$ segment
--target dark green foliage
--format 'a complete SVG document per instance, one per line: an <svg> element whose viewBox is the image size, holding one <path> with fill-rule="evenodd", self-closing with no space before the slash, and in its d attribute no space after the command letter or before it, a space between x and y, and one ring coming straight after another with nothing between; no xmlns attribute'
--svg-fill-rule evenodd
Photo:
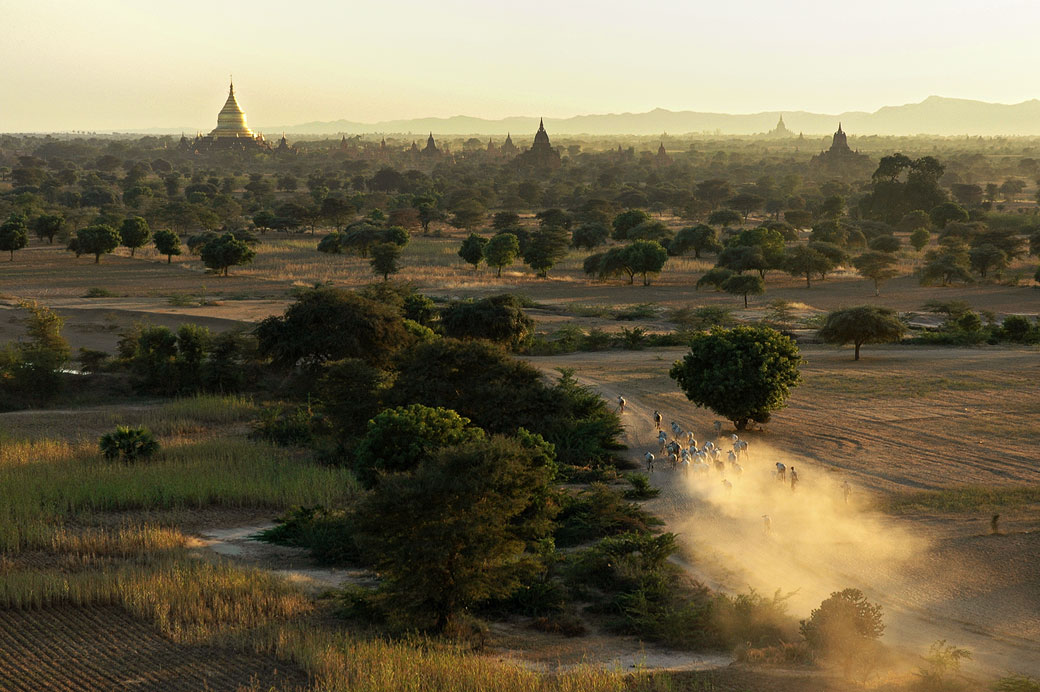
<svg viewBox="0 0 1040 692"><path fill-rule="evenodd" d="M320 410L331 433L340 444L348 449L367 429L368 422L379 413L384 393L389 384L390 375L357 358L349 358L326 364L318 384L318 391L321 403Z"/></svg>
<svg viewBox="0 0 1040 692"><path fill-rule="evenodd" d="M168 257L168 263L172 263L172 256L182 254L180 236L169 230L157 230L153 237L153 241L158 252Z"/></svg>
<svg viewBox="0 0 1040 692"><path fill-rule="evenodd" d="M130 249L132 257L136 249L143 246L151 236L151 232L147 222L144 218L137 216L124 218L119 230L122 245Z"/></svg>
<svg viewBox="0 0 1040 692"><path fill-rule="evenodd" d="M738 430L744 430L750 421L766 422L771 412L785 407L790 388L799 382L800 353L793 341L775 330L763 327L737 327L730 329L717 329L708 334L692 335L690 353L671 367L670 375L689 399L696 404L710 409L732 421Z"/></svg>
<svg viewBox="0 0 1040 692"><path fill-rule="evenodd" d="M849 229L841 220L827 220L814 225L809 238L809 242L823 242L830 243L839 247L844 247L848 245L849 241Z"/></svg>
<svg viewBox="0 0 1040 692"><path fill-rule="evenodd" d="M547 277L548 271L567 255L567 251L570 244L570 234L565 228L550 226L541 229L533 234L523 254L524 261L542 277Z"/></svg>
<svg viewBox="0 0 1040 692"><path fill-rule="evenodd" d="M880 235L868 241L868 247L874 251L888 253L895 253L900 249L901 244L898 238L893 235Z"/></svg>
<svg viewBox="0 0 1040 692"><path fill-rule="evenodd" d="M210 231L205 231L205 232L190 236L187 241L187 245L190 254L196 255L200 253L202 248L208 243L220 237L217 233Z"/></svg>
<svg viewBox="0 0 1040 692"><path fill-rule="evenodd" d="M630 245L612 248L605 253L593 255L586 259L583 267L586 273L603 277L619 275L627 276L629 285L634 283L634 275L642 274L644 286L650 285L649 275L660 272L668 257L667 251L656 241L638 240Z"/></svg>
<svg viewBox="0 0 1040 692"><path fill-rule="evenodd" d="M82 254L94 254L96 263L100 263L100 255L112 252L119 246L121 239L118 232L110 226L102 224L97 224L79 230L70 242L69 249L75 252L78 256Z"/></svg>
<svg viewBox="0 0 1040 692"><path fill-rule="evenodd" d="M520 245L517 235L511 232L504 232L492 237L484 249L485 259L488 265L497 269L497 276L501 276L502 268L511 265L520 254Z"/></svg>
<svg viewBox="0 0 1040 692"><path fill-rule="evenodd" d="M885 281L898 275L898 271L894 267L896 259L893 255L887 252L872 251L864 253L853 259L853 264L862 276L873 281L875 288L875 294L879 296L880 284Z"/></svg>
<svg viewBox="0 0 1040 692"><path fill-rule="evenodd" d="M848 676L857 664L869 663L877 639L881 637L885 628L882 618L882 609L880 605L869 602L861 591L849 588L839 592L835 592L810 614L810 618L801 622L800 630L810 648L818 658L835 660L843 666L845 672Z"/></svg>
<svg viewBox="0 0 1040 692"><path fill-rule="evenodd" d="M650 483L649 478L646 474L638 473L629 473L624 477L631 487L624 491L623 497L630 500L643 500L650 499L657 496L660 492L660 488L654 488Z"/></svg>
<svg viewBox="0 0 1040 692"><path fill-rule="evenodd" d="M452 339L442 339L434 342L419 345L402 354L398 361L398 376L387 397L392 405L407 405L413 403L452 409L490 433L513 434L521 427L538 434L554 445L559 463L577 466L609 463L622 427L617 416L598 395L579 385L566 373L553 387L544 383L539 372L527 364L514 359L495 346L480 341L462 342Z"/></svg>
<svg viewBox="0 0 1040 692"><path fill-rule="evenodd" d="M462 259L476 268L484 258L484 247L488 244L489 240L472 232L463 242L458 252L458 254Z"/></svg>
<svg viewBox="0 0 1040 692"><path fill-rule="evenodd" d="M730 269L723 267L716 267L711 269L699 278L696 284L696 290L704 286L711 286L720 291L725 281L734 276L734 272Z"/></svg>
<svg viewBox="0 0 1040 692"><path fill-rule="evenodd" d="M909 240L912 247L918 252L919 252L927 245L930 240L931 235L927 229L922 227L914 229L910 235Z"/></svg>
<svg viewBox="0 0 1040 692"><path fill-rule="evenodd" d="M628 533L603 539L595 545L576 554L567 570L567 583L580 599L596 601L587 610L605 616L607 626L620 633L632 634L677 648L693 649L716 644L718 640L712 621L712 603L706 588L686 580L680 568L667 561L676 549L675 534L666 533L656 536L644 533Z"/></svg>
<svg viewBox="0 0 1040 692"><path fill-rule="evenodd" d="M827 315L826 321L817 336L826 343L841 345L851 343L855 346L855 360L859 360L860 348L863 344L896 342L901 339L906 330L905 326L892 309L874 306L862 306L834 311Z"/></svg>
<svg viewBox="0 0 1040 692"><path fill-rule="evenodd" d="M374 273L383 276L384 281L388 281L390 273L396 273L401 269L399 261L402 251L400 245L391 242L387 242L376 245L372 250L372 256L370 264Z"/></svg>
<svg viewBox="0 0 1040 692"><path fill-rule="evenodd" d="M648 212L638 209L630 209L616 215L612 222L613 231L611 236L616 240L625 240L629 239L629 230L645 222L653 220Z"/></svg>
<svg viewBox="0 0 1040 692"><path fill-rule="evenodd" d="M677 308L669 314L668 319L682 328L689 330L697 330L708 329L718 326L727 326L732 323L730 311L724 308L705 306L697 308Z"/></svg>
<svg viewBox="0 0 1040 692"><path fill-rule="evenodd" d="M383 474L398 473L414 469L422 461L445 447L456 446L485 439L484 431L469 425L470 421L450 409L425 407L419 403L408 406L384 410L368 422L367 429L355 449L353 468L359 481L367 487L374 487Z"/></svg>
<svg viewBox="0 0 1040 692"><path fill-rule="evenodd" d="M1016 342L1036 341L1035 337L1038 328L1033 325L1027 317L1020 315L1009 315L1004 320L1001 327L999 336L1009 341Z"/></svg>
<svg viewBox="0 0 1040 692"><path fill-rule="evenodd" d="M230 267L251 263L256 253L245 241L238 239L233 233L226 233L218 237L208 241L200 248L200 256L204 264L219 275L228 276Z"/></svg>
<svg viewBox="0 0 1040 692"><path fill-rule="evenodd" d="M949 222L965 222L969 220L968 212L954 202L945 202L936 206L929 211L930 218L934 226L941 229L946 227Z"/></svg>
<svg viewBox="0 0 1040 692"><path fill-rule="evenodd" d="M669 254L676 256L683 255L693 249L695 259L700 257L702 253L718 253L722 247L718 240L718 235L716 230L710 226L702 224L697 226L684 228L679 231L668 246Z"/></svg>
<svg viewBox="0 0 1040 692"><path fill-rule="evenodd" d="M260 533L260 540L276 544L308 549L311 555L319 564L333 566L359 565L362 559L354 537L355 532L353 514L347 510L331 510L318 506L294 508L276 520L278 525Z"/></svg>
<svg viewBox="0 0 1040 692"><path fill-rule="evenodd" d="M605 224L597 222L584 222L572 231L572 246L576 248L588 249L590 250L604 244L610 236L610 230Z"/></svg>
<svg viewBox="0 0 1040 692"><path fill-rule="evenodd" d="M533 330L534 323L523 311L518 300L512 294L503 294L475 301L457 301L450 304L441 314L441 324L445 334L450 337L458 339L483 339L513 347L518 347L528 340Z"/></svg>
<svg viewBox="0 0 1040 692"><path fill-rule="evenodd" d="M10 253L10 261L13 261L14 256L14 252L27 246L28 244L28 229L24 215L12 214L0 227L0 251L6 251Z"/></svg>
<svg viewBox="0 0 1040 692"><path fill-rule="evenodd" d="M653 220L651 221L645 221L634 227L629 229L626 235L626 240L633 241L651 241L666 245L670 243L673 235L666 225L659 221Z"/></svg>
<svg viewBox="0 0 1040 692"><path fill-rule="evenodd" d="M848 261L849 255L843 248L836 244L824 241L816 241L812 240L808 243L807 247L824 255L831 261L832 267L844 264ZM827 271L821 272L821 278L825 278Z"/></svg>
<svg viewBox="0 0 1040 692"><path fill-rule="evenodd" d="M984 279L991 273L999 275L1009 264L1009 257L1000 247L987 243L972 248L969 252L969 261L971 268L975 271Z"/></svg>
<svg viewBox="0 0 1040 692"><path fill-rule="evenodd" d="M860 202L860 208L867 217L895 224L907 215L916 211L930 211L948 199L939 182L946 168L930 155L913 160L901 153L882 157L872 179L872 190Z"/></svg>
<svg viewBox="0 0 1040 692"><path fill-rule="evenodd" d="M346 358L359 358L377 367L386 365L396 351L414 342L395 308L369 300L346 290L328 287L305 290L281 317L270 317L262 321L255 329L261 355L268 357L279 367L289 369L298 366L313 367L328 361Z"/></svg>
<svg viewBox="0 0 1040 692"><path fill-rule="evenodd" d="M621 493L602 483L592 483L588 489L565 496L563 508L558 517L555 538L558 546L565 547L579 545L598 538L626 533L646 533L663 523L658 519L627 499ZM644 488L644 496L654 496L649 493L652 489Z"/></svg>
<svg viewBox="0 0 1040 692"><path fill-rule="evenodd" d="M41 239L46 239L50 245L53 241L55 236L59 234L64 226L65 222L65 216L61 214L43 214L32 220L31 225L37 236Z"/></svg>
<svg viewBox="0 0 1040 692"><path fill-rule="evenodd" d="M731 209L718 209L710 213L706 222L713 226L717 226L728 227L740 224L743 218L740 213Z"/></svg>
<svg viewBox="0 0 1040 692"><path fill-rule="evenodd" d="M114 460L119 459L128 464L149 458L159 451L160 446L152 434L147 428L141 427L117 426L115 431L103 434L99 441L99 448L106 459Z"/></svg>
<svg viewBox="0 0 1040 692"><path fill-rule="evenodd" d="M254 421L251 436L281 446L304 446L309 444L314 440L315 417L313 408L309 405L282 407L278 406L261 408L258 420Z"/></svg>
<svg viewBox="0 0 1040 692"><path fill-rule="evenodd" d="M743 296L745 309L748 307L748 295L761 295L764 291L764 283L761 277L758 276L737 274L726 279L722 284L722 289L728 293Z"/></svg>
<svg viewBox="0 0 1040 692"><path fill-rule="evenodd" d="M532 441L495 437L445 449L431 458L424 458L412 473L387 476L361 502L356 515L356 540L381 574L380 599L395 620L406 626L438 630L447 624L451 616L489 600L509 597L543 569L539 545L549 534L556 509L551 500L553 473L550 457L540 453L532 454Z"/></svg>
<svg viewBox="0 0 1040 692"><path fill-rule="evenodd" d="M717 267L724 268L737 273L742 273L746 271L757 271L760 276L764 276L765 272L774 266L767 259L763 248L758 246L728 245L719 254L717 260Z"/></svg>
<svg viewBox="0 0 1040 692"><path fill-rule="evenodd" d="M2 394L0 408L6 408L17 400L21 403L43 403L58 394L62 387L61 370L69 360L70 346L61 333L64 319L51 310L32 301L23 301L18 306L27 313L24 322L28 338L0 349L0 394Z"/></svg>
<svg viewBox="0 0 1040 692"><path fill-rule="evenodd" d="M920 273L922 284L932 284L938 282L943 286L947 286L954 282L970 282L972 278L969 269L969 254L967 246L958 242L952 242L930 251L925 254L925 264Z"/></svg>
<svg viewBox="0 0 1040 692"><path fill-rule="evenodd" d="M807 288L811 288L811 281L813 276L824 275L836 266L832 259L815 248L804 245L797 245L786 252L783 269L793 276L805 277Z"/></svg>

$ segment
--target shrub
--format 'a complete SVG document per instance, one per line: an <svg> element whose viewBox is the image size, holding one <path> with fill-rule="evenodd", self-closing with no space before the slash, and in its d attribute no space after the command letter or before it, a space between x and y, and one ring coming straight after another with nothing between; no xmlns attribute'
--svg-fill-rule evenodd
<svg viewBox="0 0 1040 692"><path fill-rule="evenodd" d="M470 421L450 409L429 407L418 404L384 410L369 421L366 432L360 440L354 455L354 469L359 481L367 487L374 487L382 473L396 473L411 470L427 457L445 447L460 445L485 439L484 431L469 425Z"/></svg>
<svg viewBox="0 0 1040 692"><path fill-rule="evenodd" d="M414 338L406 331L401 317L394 307L381 304L345 290L326 286L305 290L283 315L266 318L255 329L261 354L272 359L276 366L287 369L299 366L312 368L325 362L349 358L359 358L377 367L387 364L395 351L414 342Z"/></svg>
<svg viewBox="0 0 1040 692"><path fill-rule="evenodd" d="M126 463L132 463L149 458L159 451L160 446L152 434L147 428L141 427L117 426L115 431L103 434L99 440L99 448L105 458L111 460L120 459Z"/></svg>
<svg viewBox="0 0 1040 692"><path fill-rule="evenodd" d="M722 593L716 594L713 605L713 620L722 640L727 646L736 647L742 645L755 648L777 645L791 639L796 630L796 622L787 614L787 602L793 593L783 595L779 589L771 597L766 597L752 589L749 592L732 596Z"/></svg>
<svg viewBox="0 0 1040 692"><path fill-rule="evenodd" d="M309 444L313 439L314 413L309 405L287 408L280 407L271 407L262 409L258 420L253 423L252 437L264 440L280 446L301 446Z"/></svg>
<svg viewBox="0 0 1040 692"><path fill-rule="evenodd" d="M447 336L459 339L484 339L513 347L519 346L529 339L533 326L533 321L523 312L518 301L511 294L504 294L475 301L453 302L443 311L441 317L442 328Z"/></svg>
<svg viewBox="0 0 1040 692"><path fill-rule="evenodd" d="M598 538L626 533L645 533L663 523L635 504L626 500L621 493L602 483L593 483L588 489L566 496L555 533L556 543L562 547L574 546Z"/></svg>
<svg viewBox="0 0 1040 692"><path fill-rule="evenodd" d="M361 558L354 536L355 529L352 514L346 510L328 510L321 506L294 508L276 520L277 525L260 533L260 540L276 544L308 549L315 560L323 565L339 566L360 564Z"/></svg>
<svg viewBox="0 0 1040 692"><path fill-rule="evenodd" d="M502 350L484 342L463 342L452 339L441 339L434 342L418 345L401 354L397 361L398 375L387 397L390 405L408 405L414 403L451 409L490 433L514 434L520 427L542 436L555 447L558 461L563 464L580 466L611 461L621 430L620 420L601 397L576 382L567 372L552 386L545 384L536 369L511 357Z"/></svg>
<svg viewBox="0 0 1040 692"><path fill-rule="evenodd" d="M657 496L660 492L660 488L654 488L650 483L649 478L646 474L636 473L629 473L624 477L631 487L625 491L623 496L627 499L634 500L646 500Z"/></svg>
<svg viewBox="0 0 1040 692"><path fill-rule="evenodd" d="M875 644L884 632L881 606L869 602L860 590L851 588L834 593L811 612L810 618L801 622L800 630L810 648L818 658L836 660L843 668L847 678L856 666L870 667L876 649Z"/></svg>

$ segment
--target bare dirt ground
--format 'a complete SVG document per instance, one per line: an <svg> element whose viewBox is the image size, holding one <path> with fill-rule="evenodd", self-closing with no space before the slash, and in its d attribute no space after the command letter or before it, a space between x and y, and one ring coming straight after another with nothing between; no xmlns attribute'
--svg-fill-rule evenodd
<svg viewBox="0 0 1040 692"><path fill-rule="evenodd" d="M664 492L650 504L685 544L690 569L707 583L729 589L794 592L789 601L792 614L802 618L830 592L857 586L886 608L887 642L920 653L940 637L974 651L973 670L985 674L1040 673L1040 507L1022 507L1007 516L1003 535L988 536L988 516L923 516L892 518L870 508L874 501L896 492L969 483L1010 485L1039 483L1040 397L1035 385L1040 366L1036 351L1024 349L936 349L893 347L864 350L864 360L853 364L848 352L820 347L805 347L804 384L793 391L790 407L776 415L766 431L748 433L750 458L740 476L728 471L729 491L714 472L703 478L684 477L658 462L652 482ZM656 409L701 440L712 439L712 412L695 408L675 387L666 372L683 348L530 358L541 369L575 368L580 379L611 399L621 392L630 403L625 415L630 452L635 459L658 448L651 416ZM796 492L772 478L776 460L797 468L801 481ZM854 488L851 504L845 506L838 485L847 478ZM762 514L771 516L769 532Z"/></svg>
<svg viewBox="0 0 1040 692"><path fill-rule="evenodd" d="M660 467L653 480L664 492L651 505L682 538L690 571L707 583L729 589L793 592L790 611L801 618L833 590L858 585L886 607L887 641L920 653L939 637L974 650L978 671L1040 673L1040 508L1025 506L1003 513L1003 535L987 536L989 515L920 514L892 518L872 509L883 498L908 490L944 488L967 483L1010 486L1040 483L1040 356L1035 349L983 348L865 347L862 361L854 363L849 350L806 346L803 383L765 432L748 433L752 457L727 493L716 476L694 482ZM180 257L170 265L150 251L104 257L101 264L37 242L0 266L0 343L23 336L15 305L19 299L37 299L66 317L66 335L73 346L113 351L120 332L137 321L173 327L191 321L221 332L284 311L294 288L325 280L352 288L374 280L364 259L324 256L314 250L319 238L265 236L256 262L223 279L204 273L197 258ZM440 238L415 237L405 251L403 277L435 297L465 297L517 291L548 307L533 312L543 332L570 324L616 331L623 327L672 328L665 318L668 308L711 306L730 308L739 318L760 318L771 299L791 300L806 315L863 303L917 311L928 300L962 300L981 312L1036 315L1040 310L1040 291L1024 279L1016 285L988 283L953 288L921 287L911 275L889 281L876 299L871 284L850 272L839 272L808 290L802 281L772 271L766 278L766 295L754 298L748 311L736 297L693 288L712 259L673 258L651 287L589 281L581 272L582 253L574 253L544 281L517 264L497 279L486 267L474 271L455 256L461 234ZM688 403L666 373L683 348L536 357L530 361L548 372L567 366L610 399L620 392L630 401L626 422L632 455L641 456L653 436L650 414L654 408L705 440L715 416ZM496 633L506 651L523 649L530 664L552 667L590 659L609 664L684 667L671 651L651 653L636 642L594 637L568 644L522 627ZM315 569L296 554L257 554L236 528L250 531L266 518L240 517L221 523L208 516L195 527L199 536L232 558L291 571ZM657 317L629 322L568 314L578 306L615 306L654 303ZM769 476L776 458L798 467L803 482L795 494ZM851 507L840 501L838 485L846 477L854 486ZM310 588L323 589L340 575L325 575L310 582ZM900 267L909 274L916 258L904 249ZM738 684L705 679L720 689L745 689ZM89 289L105 289L107 297L86 298ZM773 530L764 533L762 514L770 514ZM41 432L57 420L39 418Z"/></svg>

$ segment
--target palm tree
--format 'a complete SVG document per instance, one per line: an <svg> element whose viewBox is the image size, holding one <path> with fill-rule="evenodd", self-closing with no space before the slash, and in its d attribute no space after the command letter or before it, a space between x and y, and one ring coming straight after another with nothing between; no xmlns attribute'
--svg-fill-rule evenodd
<svg viewBox="0 0 1040 692"><path fill-rule="evenodd" d="M100 450L107 459L114 459L121 458L124 462L129 463L148 458L160 449L160 445L149 430L143 427L116 426L115 431L104 434L99 441Z"/></svg>

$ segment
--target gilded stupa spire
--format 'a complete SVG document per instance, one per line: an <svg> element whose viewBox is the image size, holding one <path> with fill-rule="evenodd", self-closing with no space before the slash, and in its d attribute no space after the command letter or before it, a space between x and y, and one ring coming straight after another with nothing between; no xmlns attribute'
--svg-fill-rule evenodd
<svg viewBox="0 0 1040 692"><path fill-rule="evenodd" d="M251 138L255 136L246 123L246 115L239 105L235 96L233 82L233 76L229 78L229 93L226 101L218 116L217 126L209 135L215 138L227 138L246 137Z"/></svg>

